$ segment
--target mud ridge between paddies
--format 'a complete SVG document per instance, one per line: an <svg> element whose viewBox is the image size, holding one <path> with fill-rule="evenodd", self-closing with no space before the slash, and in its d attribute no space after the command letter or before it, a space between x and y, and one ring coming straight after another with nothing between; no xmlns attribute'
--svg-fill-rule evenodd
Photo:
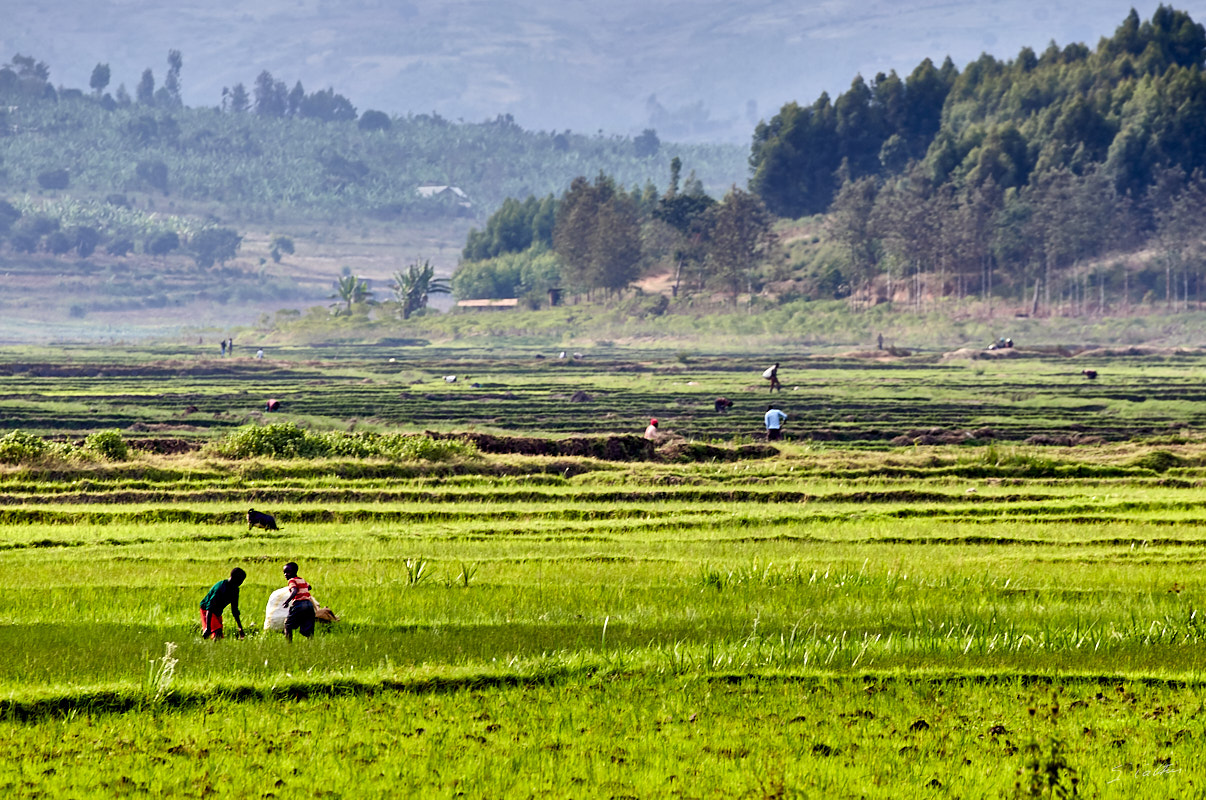
<svg viewBox="0 0 1206 800"><path fill-rule="evenodd" d="M643 677L639 670L617 672L605 666L589 665L577 668L562 668L518 674L456 671L448 675L430 675L404 679L358 679L350 677L324 681L295 681L264 686L234 684L198 690L174 689L158 697L136 688L87 688L68 693L0 699L0 718L27 723L72 714L119 714L133 711L176 710L199 707L220 700L243 702L293 700L388 693L433 694L500 688L554 685L592 679L622 680ZM1104 686L1114 690L1126 684L1176 689L1206 686L1206 680L1199 675L1176 677L1141 674L1063 673L1057 677L1049 674L1016 672L945 671L924 669L909 672L868 670L851 673L818 670L805 673L772 673L762 672L722 673L700 676L700 680L720 685L731 685L754 681L799 684L803 686L827 686L841 680L870 686L902 683L910 686L937 688L949 685L997 685L1046 686L1075 684Z"/></svg>
<svg viewBox="0 0 1206 800"><path fill-rule="evenodd" d="M1026 502L1042 503L1052 501L1048 495L987 495L901 490L817 494L803 491L685 487L671 490L588 490L569 493L532 490L475 491L327 489L292 488L212 489L189 491L150 490L124 490L116 485L112 491L14 493L0 494L0 506L63 504L68 505L89 504L194 503L214 502L305 503L559 503L573 502L608 503L648 502L738 503L753 502L782 504L821 503L848 504L926 503L1007 504ZM1175 508L1186 510L1190 504L1168 504L1126 505L1135 509ZM1048 507L1030 513L1052 510Z"/></svg>

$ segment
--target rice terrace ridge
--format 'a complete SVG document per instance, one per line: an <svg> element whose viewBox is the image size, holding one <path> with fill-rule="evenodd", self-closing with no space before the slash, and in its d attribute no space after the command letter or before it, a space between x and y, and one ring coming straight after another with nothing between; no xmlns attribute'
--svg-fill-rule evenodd
<svg viewBox="0 0 1206 800"><path fill-rule="evenodd" d="M670 353L616 349L569 366L525 351L481 357L462 351L387 358L378 347L349 348L327 362L278 351L222 371L154 349L108 352L82 347L5 354L31 366L0 377L6 432L0 440L0 579L9 587L0 617L0 785L14 797L124 794L262 796L296 789L331 796L778 796L899 797L904 790L947 796L1183 797L1203 780L1199 605L1206 446L1194 421L1202 353L1024 355L990 362L943 362L932 357L782 359L780 403L792 420L781 442L758 442L766 384L747 356L704 355L685 363ZM245 640L201 641L194 608L198 594L234 565L247 572L240 598L248 621L280 584L283 562L294 561L340 621L292 644L250 621ZM245 528L249 508L270 511L282 528ZM665 434L653 443L639 435L652 411ZM262 397L288 397L282 411L263 419ZM560 442L601 443L573 456Z"/></svg>

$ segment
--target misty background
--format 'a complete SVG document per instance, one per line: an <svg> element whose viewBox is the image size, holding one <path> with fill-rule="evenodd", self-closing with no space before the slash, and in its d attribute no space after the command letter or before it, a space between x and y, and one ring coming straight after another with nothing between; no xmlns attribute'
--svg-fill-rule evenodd
<svg viewBox="0 0 1206 800"><path fill-rule="evenodd" d="M258 0L254 3L186 0L150 3L139 0L52 0L42 4L13 4L0 31L0 55L26 54L50 64L54 84L85 88L95 64L111 64L113 90L121 83L132 92L144 68L163 80L169 48L183 52L182 97L188 106L219 106L224 86L251 85L263 69L290 85L300 80L309 92L330 87L349 98L360 113L373 108L394 115L437 113L448 119L475 122L509 114L526 129L631 135L652 127L665 140L748 143L756 122L773 116L786 101L812 102L823 90L834 96L846 90L857 73L870 80L880 71L906 74L927 57L939 64L948 54L960 68L984 52L1011 60L1024 45L1040 51L1049 42L1095 44L1112 33L1133 6L1145 20L1160 4L1076 0L951 2L938 0L828 0L824 2L687 0L546 3L542 0L407 2L384 0ZM1198 19L1206 17L1206 2L1184 2L1177 6Z"/></svg>

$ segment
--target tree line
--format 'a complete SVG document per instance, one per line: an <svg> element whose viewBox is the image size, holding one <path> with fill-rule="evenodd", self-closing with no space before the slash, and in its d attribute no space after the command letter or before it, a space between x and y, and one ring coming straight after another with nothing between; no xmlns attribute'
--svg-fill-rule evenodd
<svg viewBox="0 0 1206 800"><path fill-rule="evenodd" d="M183 107L179 95L187 76L184 56L171 50L161 85L148 67L131 92L117 82L107 64L98 63L85 90L53 85L48 64L21 53L0 67L0 196L43 195L125 196L134 205L160 213L176 199L215 204L225 217L248 223L271 224L281 216L347 222L357 217L411 222L461 217L484 219L508 197L562 192L576 175L601 169L627 185L649 181L661 167L650 154L670 149L690 160L708 184L723 187L744 175L742 148L732 145L666 145L650 130L637 137L585 135L567 131L526 131L506 114L479 122L452 121L435 113L396 115L370 110L359 113L351 101L333 89L306 91L298 81L291 86L264 70L252 84L229 86L211 107ZM455 186L465 197L419 194L421 186Z"/></svg>
<svg viewBox="0 0 1206 800"><path fill-rule="evenodd" d="M452 290L462 299L489 297L525 297L531 305L539 305L550 294L614 295L628 288L654 263L671 264L674 270L673 292L722 292L734 302L740 293L750 291L758 265L772 247L771 216L757 197L734 186L719 203L708 195L693 173L682 183L680 158L671 160L669 186L660 194L652 183L627 190L612 177L600 173L592 181L580 175L561 196L506 201L481 230L474 229L468 235L462 262L452 277Z"/></svg>
<svg viewBox="0 0 1206 800"><path fill-rule="evenodd" d="M751 189L780 217L828 213L827 233L840 248L839 274L815 283L816 294L855 295L868 301L974 295L1022 300L1032 313L1058 307L1077 313L1121 307L1142 298L1182 306L1200 298L1206 139L1199 134L1206 119L1206 30L1183 12L1161 5L1147 22L1132 11L1115 32L1092 50L1082 44L1050 45L1041 55L1026 47L1010 62L986 54L960 71L948 60L939 67L926 59L906 79L880 73L868 84L860 77L833 102L824 94L807 109L791 102L755 130L751 152ZM1156 254L1137 269L1128 267L1122 256L1144 249Z"/></svg>

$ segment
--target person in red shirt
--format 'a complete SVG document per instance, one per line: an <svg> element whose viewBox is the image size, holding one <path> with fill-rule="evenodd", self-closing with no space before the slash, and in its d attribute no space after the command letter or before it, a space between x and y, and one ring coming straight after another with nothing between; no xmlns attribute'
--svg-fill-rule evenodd
<svg viewBox="0 0 1206 800"><path fill-rule="evenodd" d="M313 635L315 624L315 610L309 584L298 576L298 564L289 561L283 567L283 574L287 580L290 593L283 606L289 609L284 631L287 641L291 642L293 631L296 630L308 639Z"/></svg>

